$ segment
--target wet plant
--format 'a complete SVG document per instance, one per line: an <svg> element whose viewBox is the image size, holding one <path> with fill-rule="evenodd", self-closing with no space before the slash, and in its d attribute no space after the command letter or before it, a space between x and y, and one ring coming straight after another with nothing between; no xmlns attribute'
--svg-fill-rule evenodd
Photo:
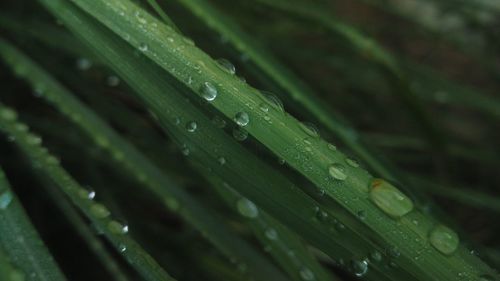
<svg viewBox="0 0 500 281"><path fill-rule="evenodd" d="M494 221L500 206L498 196L498 132L493 129L498 123L500 103L492 93L498 88L498 37L494 31L500 11L493 3L454 3L420 0L391 1L169 0L42 0L0 3L0 53L3 89L0 99L0 280L357 280L499 280L500 255ZM467 46L472 35L483 42ZM407 7L422 8L420 15Z"/></svg>

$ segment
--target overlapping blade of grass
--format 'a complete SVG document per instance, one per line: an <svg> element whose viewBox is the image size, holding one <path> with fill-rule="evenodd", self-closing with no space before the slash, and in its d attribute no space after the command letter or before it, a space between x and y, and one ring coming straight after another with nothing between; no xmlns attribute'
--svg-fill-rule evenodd
<svg viewBox="0 0 500 281"><path fill-rule="evenodd" d="M113 279L117 281L129 281L129 278L122 271L119 265L115 259L108 251L102 241L96 236L95 232L82 217L78 212L78 210L66 199L61 191L44 177L40 176L42 183L49 194L54 204L58 207L60 211L67 219L67 220L85 242L88 247L100 261L102 265L108 272Z"/></svg>
<svg viewBox="0 0 500 281"><path fill-rule="evenodd" d="M65 13L55 11L56 15L74 32L97 51L110 67L127 81L137 94L156 115L159 121L173 138L183 145L183 151L196 161L234 186L241 193L250 198L269 213L300 234L310 243L339 260L338 266L350 267L351 263L339 262L354 259L353 264L363 264L360 260L372 251L380 255L388 245L375 245L367 238L369 234L366 230L363 235L359 234L362 228L358 222L348 214L332 205L320 211L318 204L270 166L259 160L219 129L190 103L166 82L166 73L143 58L134 56L134 50L103 29L68 3L57 2ZM388 280L385 263L374 263L369 276L374 280ZM396 268L391 268L391 273L396 279L408 278L407 274ZM191 123L195 119L197 126L195 134L188 132L183 124ZM225 165L216 164L222 155L228 160ZM342 237L346 240L340 241L331 237ZM54 2L42 2L46 4L57 4ZM55 6L47 5L50 11ZM349 225L341 223L349 220ZM316 219L319 212L321 219Z"/></svg>
<svg viewBox="0 0 500 281"><path fill-rule="evenodd" d="M87 217L95 226L112 244L137 271L145 280L156 281L175 281L156 262L148 253L127 234L128 228L120 223L112 219L109 211L103 204L95 202L89 194L89 191L80 186L59 164L59 160L48 152L46 148L41 145L41 138L29 131L27 126L17 120L17 113L12 109L0 104L0 130L7 136L16 140L15 143L22 152L28 157L34 168L39 170L58 186ZM46 280L58 280L50 278ZM28 252L27 257L31 257Z"/></svg>
<svg viewBox="0 0 500 281"><path fill-rule="evenodd" d="M184 38L173 31L129 1L121 0L104 1L98 0L87 1L75 0L73 2L96 18L168 72L179 81L202 97L206 97L214 107L229 118L233 118L261 143L320 188L324 189L326 194L352 216L357 216L361 210L365 215L362 220L345 222L351 227L362 224L366 235L373 233L370 240L383 245L391 244L397 248L398 255L397 262L399 273L407 272L406 278L413 278L423 280L443 280L456 278L459 273L467 278L476 279L485 274L492 276L496 274L477 257L473 255L463 246L459 246L452 255L445 255L432 246L429 240L429 236L435 224L434 220L426 214L414 210L398 219L393 219L369 200L372 176L338 151L335 151L311 129L299 122L276 107L261 111L260 107L267 101L260 93L224 70L214 61ZM155 95L148 105L160 118L171 113L165 111L174 111L169 104L161 103L161 96ZM243 182L244 169L235 169L252 157L248 156L229 165L238 172L231 174L224 174L224 179L237 182ZM201 151L195 151L192 157L205 164L215 152L196 146ZM211 126L199 127L189 140L186 140L187 145L193 145L207 129L212 132ZM277 200L286 194L280 193L259 200L263 205L266 201ZM217 90L217 99L211 95L207 96L207 82ZM225 151L232 145L223 139L217 139ZM391 270L383 270L379 273L385 273L394 278ZM187 113L182 111L177 114L182 116ZM146 101L146 93L140 93ZM168 129L174 131L174 126L170 125ZM331 242L331 238L320 242ZM160 119L166 125L169 121ZM354 241L346 239L343 243ZM272 181L265 176L266 182ZM302 202L306 202L304 195Z"/></svg>
<svg viewBox="0 0 500 281"><path fill-rule="evenodd" d="M271 277L276 280L283 279L280 272L267 263L267 259L264 258L243 240L231 233L218 218L216 214L205 208L196 200L164 174L159 167L155 166L151 161L125 140L86 106L77 99L65 88L27 57L4 41L0 40L0 55L25 79L45 98L80 127L101 147L110 153L122 168L131 172L131 174L154 194L158 196L166 207L180 215L195 228L205 235L209 240L227 256L247 265L258 278Z"/></svg>
<svg viewBox="0 0 500 281"><path fill-rule="evenodd" d="M234 211L239 213L246 217L248 224L264 248L280 265L287 273L291 276L292 280L301 281L309 279L313 277L318 280L338 280L337 278L333 278L314 258L299 237L263 211L258 208L254 203L239 194L220 178L207 174L206 177L218 193L223 199Z"/></svg>
<svg viewBox="0 0 500 281"><path fill-rule="evenodd" d="M7 281L25 280L61 281L66 279L51 255L29 219L19 200L12 190L2 169L0 167L0 250L4 249L3 253L5 258L11 263L10 268L5 271L0 270L8 276ZM0 111L0 119L9 118L14 113L10 112ZM17 125L17 130L24 130L25 127Z"/></svg>
<svg viewBox="0 0 500 281"><path fill-rule="evenodd" d="M351 149L374 171L382 177L400 180L393 168L379 159L363 142L353 129L342 120L338 119L337 115L331 107L321 101L311 88L269 53L252 38L238 28L237 24L216 9L208 2L204 0L181 0L180 2L188 8L208 25L222 35L242 53L246 55L257 65L259 69L272 79L285 90L285 96L290 97L300 103L301 107L308 111L327 128L337 136ZM313 10L307 9L310 3L303 5L299 2L290 3L285 1L269 1L269 5L276 7L286 7L287 11L303 12L310 16L317 16L322 23L327 23L329 28L342 35L359 49L368 53L399 79L396 91L401 99L424 127L425 131L435 144L440 142L438 133L428 118L419 102L410 92L402 74L393 58L376 45L374 41L368 39L360 34L353 28L347 25L338 23L324 13L318 13L317 9Z"/></svg>

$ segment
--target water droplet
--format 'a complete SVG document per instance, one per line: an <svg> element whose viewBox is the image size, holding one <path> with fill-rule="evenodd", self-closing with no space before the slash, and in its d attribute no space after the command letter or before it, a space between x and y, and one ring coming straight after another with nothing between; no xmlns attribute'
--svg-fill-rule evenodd
<svg viewBox="0 0 500 281"><path fill-rule="evenodd" d="M186 45L193 46L195 45L194 41L190 38L186 37L181 37L181 39Z"/></svg>
<svg viewBox="0 0 500 281"><path fill-rule="evenodd" d="M366 275L368 271L368 263L366 259L358 261L354 260L351 263L351 267L354 274L358 277L362 277Z"/></svg>
<svg viewBox="0 0 500 281"><path fill-rule="evenodd" d="M190 153L190 151L188 147L187 146L183 146L181 150L181 151L184 156L188 156Z"/></svg>
<svg viewBox="0 0 500 281"><path fill-rule="evenodd" d="M19 123L15 125L15 129L20 132L27 132L29 129L30 128L26 125L21 123Z"/></svg>
<svg viewBox="0 0 500 281"><path fill-rule="evenodd" d="M391 184L384 180L380 179L373 179L371 183L370 199L384 212L388 215L394 218L399 218L412 211L414 206L412 201L404 194Z"/></svg>
<svg viewBox="0 0 500 281"><path fill-rule="evenodd" d="M346 158L345 160L348 165L355 168L359 167L359 163L354 159L350 158Z"/></svg>
<svg viewBox="0 0 500 281"><path fill-rule="evenodd" d="M371 260L375 262L379 262L382 261L382 255L379 251L375 251L370 254L370 256Z"/></svg>
<svg viewBox="0 0 500 281"><path fill-rule="evenodd" d="M348 177L347 176L344 171L344 167L342 164L336 163L331 165L330 166L328 170L328 171L331 177L332 177L337 180L344 180Z"/></svg>
<svg viewBox="0 0 500 281"><path fill-rule="evenodd" d="M13 121L17 119L17 113L13 110L9 108L4 108L0 110L0 117L7 121Z"/></svg>
<svg viewBox="0 0 500 281"><path fill-rule="evenodd" d="M143 43L140 43L139 46L139 50L143 52L144 52L148 51L148 47L149 48L147 44Z"/></svg>
<svg viewBox="0 0 500 281"><path fill-rule="evenodd" d="M256 218L259 214L259 212L257 206L251 201L245 198L242 198L237 201L237 208L240 214L245 217L250 218Z"/></svg>
<svg viewBox="0 0 500 281"><path fill-rule="evenodd" d="M326 221L328 218L328 213L327 213L319 208L318 206L316 209L316 216L318 219L318 220L322 221Z"/></svg>
<svg viewBox="0 0 500 281"><path fill-rule="evenodd" d="M259 108L261 111L266 113L269 112L269 105L266 103L261 103L259 106Z"/></svg>
<svg viewBox="0 0 500 281"><path fill-rule="evenodd" d="M226 126L226 121L221 117L217 115L212 119L213 124L217 127L222 129L223 128Z"/></svg>
<svg viewBox="0 0 500 281"><path fill-rule="evenodd" d="M450 255L458 248L459 244L459 237L454 231L447 227L442 225L438 225L432 229L429 235L430 242L432 246L442 253L446 255Z"/></svg>
<svg viewBox="0 0 500 281"><path fill-rule="evenodd" d="M218 94L218 91L216 87L209 82L204 82L202 85L201 89L201 93L203 98L208 101L212 101L215 100Z"/></svg>
<svg viewBox="0 0 500 281"><path fill-rule="evenodd" d="M327 144L328 149L332 151L336 151L337 150L336 146L330 143Z"/></svg>
<svg viewBox="0 0 500 281"><path fill-rule="evenodd" d="M32 146L39 145L42 143L42 139L38 136L30 134L26 138L26 142L30 145L34 145Z"/></svg>
<svg viewBox="0 0 500 281"><path fill-rule="evenodd" d="M166 197L164 201L168 208L173 211L175 212L179 210L180 206L179 202L174 198L172 197Z"/></svg>
<svg viewBox="0 0 500 281"><path fill-rule="evenodd" d="M236 72L235 66L229 61L226 59L222 58L217 60L218 66L225 71L232 75L234 75Z"/></svg>
<svg viewBox="0 0 500 281"><path fill-rule="evenodd" d="M359 218L362 220L366 219L366 212L363 210L361 210L357 212L358 219Z"/></svg>
<svg viewBox="0 0 500 281"><path fill-rule="evenodd" d="M248 125L249 121L249 115L245 112L238 112L234 117L234 121L236 122L238 126L244 127L244 126Z"/></svg>
<svg viewBox="0 0 500 281"><path fill-rule="evenodd" d="M94 203L90 208L90 212L95 216L98 218L105 218L109 216L110 214L109 210L103 205L99 203Z"/></svg>
<svg viewBox="0 0 500 281"><path fill-rule="evenodd" d="M115 87L119 85L120 81L120 80L117 76L113 75L109 76L108 76L106 80L106 84L111 87Z"/></svg>
<svg viewBox="0 0 500 281"><path fill-rule="evenodd" d="M220 157L216 160L218 161L220 165L224 165L226 163L226 159L224 157Z"/></svg>
<svg viewBox="0 0 500 281"><path fill-rule="evenodd" d="M188 122L186 126L187 131L190 132L195 132L197 128L197 123L194 121L190 121L192 122Z"/></svg>
<svg viewBox="0 0 500 281"><path fill-rule="evenodd" d="M305 133L314 138L316 138L320 137L319 131L318 130L314 124L307 122L300 122L299 125L300 127Z"/></svg>
<svg viewBox="0 0 500 281"><path fill-rule="evenodd" d="M90 69L92 66L92 61L86 58L79 58L76 63L77 69L84 71Z"/></svg>
<svg viewBox="0 0 500 281"><path fill-rule="evenodd" d="M397 247L395 246L393 246L387 249L387 255L393 258L398 258L401 254Z"/></svg>
<svg viewBox="0 0 500 281"><path fill-rule="evenodd" d="M283 104L279 98L273 94L269 92L263 91L260 92L265 96L266 100L272 107L280 112L284 113L285 112Z"/></svg>
<svg viewBox="0 0 500 281"><path fill-rule="evenodd" d="M309 281L314 280L315 278L314 274L309 268L305 267L303 267L302 269L301 267L299 274L302 279L302 280Z"/></svg>
<svg viewBox="0 0 500 281"><path fill-rule="evenodd" d="M118 247L118 250L122 253L124 253L127 249L126 245L122 244L121 243Z"/></svg>
<svg viewBox="0 0 500 281"><path fill-rule="evenodd" d="M13 200L13 194L9 191L5 191L1 194L0 195L0 210L4 210L7 209L7 208Z"/></svg>
<svg viewBox="0 0 500 281"><path fill-rule="evenodd" d="M233 130L233 136L236 140L241 141L242 141L246 140L248 136L248 132L245 130L241 128L236 128L234 129Z"/></svg>
<svg viewBox="0 0 500 281"><path fill-rule="evenodd" d="M96 192L89 187L90 188L85 189L83 188L78 191L78 194L80 198L84 199L93 200L95 198L96 194Z"/></svg>
<svg viewBox="0 0 500 281"><path fill-rule="evenodd" d="M268 228L267 230L266 228L265 234L266 238L270 240L276 240L278 238L278 234L276 230L273 228Z"/></svg>
<svg viewBox="0 0 500 281"><path fill-rule="evenodd" d="M127 224L123 224L115 220L113 220L108 223L108 228L112 233L117 234L124 234L128 233L129 229L129 228Z"/></svg>

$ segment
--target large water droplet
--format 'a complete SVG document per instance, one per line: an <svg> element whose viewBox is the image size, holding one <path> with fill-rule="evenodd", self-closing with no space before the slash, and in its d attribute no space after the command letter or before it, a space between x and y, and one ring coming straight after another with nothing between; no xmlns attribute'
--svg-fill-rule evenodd
<svg viewBox="0 0 500 281"><path fill-rule="evenodd" d="M195 132L197 128L197 123L194 121L190 121L192 122L188 122L186 125L186 128L188 132Z"/></svg>
<svg viewBox="0 0 500 281"><path fill-rule="evenodd" d="M311 281L315 279L314 273L308 268L307 267L303 267L302 269L301 267L299 274L302 280L309 281Z"/></svg>
<svg viewBox="0 0 500 281"><path fill-rule="evenodd" d="M432 246L442 253L446 255L450 255L458 248L459 244L459 237L454 231L447 227L442 225L438 225L432 229L429 235L429 239Z"/></svg>
<svg viewBox="0 0 500 281"><path fill-rule="evenodd" d="M331 165L330 166L328 170L328 171L331 177L332 177L337 180L345 180L347 177L344 170L345 170L343 165L339 163L336 163Z"/></svg>
<svg viewBox="0 0 500 281"><path fill-rule="evenodd" d="M373 179L371 183L370 200L384 212L391 217L395 218L399 218L412 211L414 206L412 201L404 194L391 184L386 181L382 179Z"/></svg>
<svg viewBox="0 0 500 281"><path fill-rule="evenodd" d="M13 200L13 194L9 191L4 191L4 192L0 194L0 210L4 210L7 209L10 204Z"/></svg>
<svg viewBox="0 0 500 281"><path fill-rule="evenodd" d="M368 271L369 265L368 267L368 263L366 259L362 260L358 260L360 261L354 260L351 263L351 267L354 274L358 277L362 277L366 275Z"/></svg>
<svg viewBox="0 0 500 281"><path fill-rule="evenodd" d="M218 94L218 91L216 87L209 82L204 82L202 85L201 89L201 93L203 98L208 101L212 101L215 100Z"/></svg>
<svg viewBox="0 0 500 281"><path fill-rule="evenodd" d="M249 121L250 121L249 116L246 112L238 112L234 117L234 121L236 122L238 126L244 127L244 126L248 125Z"/></svg>
<svg viewBox="0 0 500 281"><path fill-rule="evenodd" d="M237 201L237 208L240 214L245 217L252 218L256 218L259 214L259 212L257 206L251 201L245 198L242 198Z"/></svg>
<svg viewBox="0 0 500 281"><path fill-rule="evenodd" d="M218 66L225 71L232 75L234 75L236 72L235 66L229 61L226 59L222 58L217 60Z"/></svg>
<svg viewBox="0 0 500 281"><path fill-rule="evenodd" d="M319 131L314 124L307 122L300 122L299 125L302 130L307 134L312 137L317 138L320 136L319 133Z"/></svg>

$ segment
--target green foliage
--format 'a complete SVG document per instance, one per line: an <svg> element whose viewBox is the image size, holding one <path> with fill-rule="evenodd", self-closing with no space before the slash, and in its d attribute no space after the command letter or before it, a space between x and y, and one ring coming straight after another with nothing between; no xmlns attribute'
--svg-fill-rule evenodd
<svg viewBox="0 0 500 281"><path fill-rule="evenodd" d="M479 4L461 3L447 11L447 4L424 0L384 1L260 1L192 0L166 1L148 0L40 0L33 4L0 4L0 57L9 76L1 77L4 87L0 100L1 163L13 185L12 189L0 169L0 277L6 280L65 280L63 273L71 280L355 280L498 280L499 253L495 251L497 226L479 227L470 222L470 212L487 221L500 207L493 188L498 182L496 131L490 129L497 123L500 101L488 93L497 87L496 53L489 51L500 41L490 30L499 11L489 1ZM436 47L435 42L445 45L434 54L445 67L423 60L414 54ZM458 71L448 70L460 65L485 70L457 83ZM465 38L479 26L483 44L468 47ZM457 27L446 37L439 24ZM232 57L239 69L226 59L213 59L211 55ZM425 7L428 12L409 12L408 7ZM68 255L86 262L85 266L67 260ZM369 25L357 18L358 13L377 24ZM389 23L394 30L388 38L383 27ZM72 250L68 243L77 243L85 251ZM453 18L439 23L436 14ZM26 203L27 215L14 192ZM426 32L406 31L409 25ZM22 187L41 186L34 192ZM274 89L275 95L257 88ZM464 205L476 208L459 212ZM30 98L23 92L33 92L36 98ZM77 60L76 68L67 62Z"/></svg>

